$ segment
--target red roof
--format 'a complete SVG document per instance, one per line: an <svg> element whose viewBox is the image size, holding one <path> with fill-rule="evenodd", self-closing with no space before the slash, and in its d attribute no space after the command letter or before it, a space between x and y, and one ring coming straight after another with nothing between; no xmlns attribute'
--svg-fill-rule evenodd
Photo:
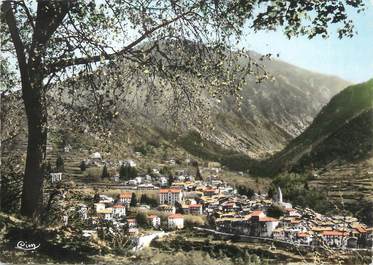
<svg viewBox="0 0 373 265"><path fill-rule="evenodd" d="M258 211L253 211L251 214L251 216L257 216L258 217L263 214L263 211L257 210Z"/></svg>
<svg viewBox="0 0 373 265"><path fill-rule="evenodd" d="M272 222L279 221L277 219L270 217L262 217L264 218L260 218L259 221L262 222Z"/></svg>
<svg viewBox="0 0 373 265"><path fill-rule="evenodd" d="M193 205L189 205L189 208L198 208L203 206L200 204L195 204Z"/></svg>
<svg viewBox="0 0 373 265"><path fill-rule="evenodd" d="M136 223L136 219L127 219L127 222L130 223Z"/></svg>
<svg viewBox="0 0 373 265"><path fill-rule="evenodd" d="M344 232L338 231L332 230L334 231L323 231L322 235L325 236L347 236L348 234L348 232Z"/></svg>
<svg viewBox="0 0 373 265"><path fill-rule="evenodd" d="M159 192L162 193L180 193L181 191L181 189L160 189Z"/></svg>
<svg viewBox="0 0 373 265"><path fill-rule="evenodd" d="M125 208L125 206L118 204L116 205L114 205L113 208Z"/></svg>
<svg viewBox="0 0 373 265"><path fill-rule="evenodd" d="M119 197L120 198L126 198L129 199L127 198L131 199L132 196L132 192L124 192L120 194Z"/></svg>
<svg viewBox="0 0 373 265"><path fill-rule="evenodd" d="M168 216L168 219L182 219L183 217L183 215L179 214L172 214Z"/></svg>

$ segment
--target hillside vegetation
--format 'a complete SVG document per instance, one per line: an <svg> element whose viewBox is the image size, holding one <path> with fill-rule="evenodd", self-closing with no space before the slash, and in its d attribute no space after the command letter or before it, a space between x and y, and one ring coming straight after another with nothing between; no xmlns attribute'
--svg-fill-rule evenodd
<svg viewBox="0 0 373 265"><path fill-rule="evenodd" d="M373 79L362 84L350 86L334 97L322 110L305 132L295 139L283 150L256 168L256 173L268 176L274 176L282 172L295 172L309 177L308 186L326 195L327 200L339 203L341 207L347 207L352 211L358 213L362 208L357 206L363 204L369 205L369 201L373 201Z"/></svg>
<svg viewBox="0 0 373 265"><path fill-rule="evenodd" d="M298 137L291 141L287 147L265 163L266 171L267 174L274 174L282 170L290 170L300 162L305 157L315 152L316 148L331 148L336 146L337 138L339 139L338 148L340 148L341 152L334 153L336 159L345 155L346 148L349 144L359 142L360 144L351 146L350 153L360 148L361 144L367 144L370 146L369 141L359 141L364 139L365 130L358 130L359 123L361 126L361 120L365 121L368 132L373 125L369 110L373 109L373 79L365 83L348 87L337 95L333 97L329 103L323 108L309 127ZM344 139L342 135L350 132L352 139ZM319 152L317 157L325 156Z"/></svg>

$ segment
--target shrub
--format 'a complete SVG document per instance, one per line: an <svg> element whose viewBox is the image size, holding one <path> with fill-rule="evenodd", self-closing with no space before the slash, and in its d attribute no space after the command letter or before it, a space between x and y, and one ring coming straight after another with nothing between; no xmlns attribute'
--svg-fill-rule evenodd
<svg viewBox="0 0 373 265"><path fill-rule="evenodd" d="M204 226L206 222L206 218L202 216L192 215L184 215L184 223L185 227Z"/></svg>

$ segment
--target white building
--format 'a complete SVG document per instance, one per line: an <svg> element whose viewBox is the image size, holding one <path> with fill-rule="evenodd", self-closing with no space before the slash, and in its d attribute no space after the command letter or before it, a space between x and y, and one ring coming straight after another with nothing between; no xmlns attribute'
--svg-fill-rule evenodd
<svg viewBox="0 0 373 265"><path fill-rule="evenodd" d="M259 222L264 224L263 228L260 232L260 236L263 237L272 237L273 232L277 227L279 224L279 220L269 217L264 217L259 219Z"/></svg>
<svg viewBox="0 0 373 265"><path fill-rule="evenodd" d="M126 160L122 161L122 164L125 166L136 167L137 166L135 162L132 160Z"/></svg>
<svg viewBox="0 0 373 265"><path fill-rule="evenodd" d="M99 217L105 220L112 220L113 216L113 208L109 207L111 208L107 208L100 210L98 210L97 213Z"/></svg>
<svg viewBox="0 0 373 265"><path fill-rule="evenodd" d="M135 186L139 183L134 179L128 181L128 185Z"/></svg>
<svg viewBox="0 0 373 265"><path fill-rule="evenodd" d="M173 189L160 189L159 192L159 199L160 205L165 204L175 205L175 202L181 202L182 200L182 191L179 189L171 188Z"/></svg>
<svg viewBox="0 0 373 265"><path fill-rule="evenodd" d="M189 205L189 213L193 215L202 215L203 213L203 209L201 204L191 204L193 205Z"/></svg>
<svg viewBox="0 0 373 265"><path fill-rule="evenodd" d="M169 186L168 185L168 179L165 177L161 177L159 181L160 182L160 186L163 187Z"/></svg>
<svg viewBox="0 0 373 265"><path fill-rule="evenodd" d="M126 216L126 209L124 205L121 205L117 204L119 205L115 205L111 208L113 208L113 217L119 218L125 216Z"/></svg>
<svg viewBox="0 0 373 265"><path fill-rule="evenodd" d="M100 153L98 152L94 152L96 153L91 154L90 159L92 160L96 160L97 162L97 160L101 161L102 159L102 157Z"/></svg>
<svg viewBox="0 0 373 265"><path fill-rule="evenodd" d="M137 223L136 219L127 219L128 227L131 228L136 228L137 227Z"/></svg>
<svg viewBox="0 0 373 265"><path fill-rule="evenodd" d="M62 173L50 173L51 181L53 183L58 182L62 180Z"/></svg>
<svg viewBox="0 0 373 265"><path fill-rule="evenodd" d="M118 197L120 203L122 203L128 206L130 204L132 196L132 192L122 192Z"/></svg>
<svg viewBox="0 0 373 265"><path fill-rule="evenodd" d="M180 214L172 214L168 216L168 228L171 229L183 229L184 227L184 217Z"/></svg>
<svg viewBox="0 0 373 265"><path fill-rule="evenodd" d="M83 220L89 219L88 218L88 208L85 204L81 204L79 205L78 206L78 211L77 211L79 215L80 215Z"/></svg>
<svg viewBox="0 0 373 265"><path fill-rule="evenodd" d="M159 217L155 215L150 215L149 217L148 215L148 220L152 227L155 228L159 228L161 224L161 220L160 217Z"/></svg>
<svg viewBox="0 0 373 265"><path fill-rule="evenodd" d="M100 211L104 209L105 209L105 204L103 203L96 203L94 204L96 212Z"/></svg>
<svg viewBox="0 0 373 265"><path fill-rule="evenodd" d="M143 178L141 177L136 177L135 179L137 183L137 184L141 184L143 182Z"/></svg>
<svg viewBox="0 0 373 265"><path fill-rule="evenodd" d="M99 195L100 201L101 203L105 203L109 204L114 202L114 199L112 197L105 195Z"/></svg>

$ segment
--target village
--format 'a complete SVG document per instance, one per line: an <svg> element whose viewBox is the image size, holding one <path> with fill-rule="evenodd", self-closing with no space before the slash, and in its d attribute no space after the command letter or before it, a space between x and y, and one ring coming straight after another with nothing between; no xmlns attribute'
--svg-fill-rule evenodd
<svg viewBox="0 0 373 265"><path fill-rule="evenodd" d="M77 207L77 211L82 221L88 224L90 228L82 231L84 237L88 238L98 234L99 224L105 223L130 236L136 238L160 232L179 231L185 229L203 229L217 235L239 236L254 239L270 240L274 242L281 242L295 246L316 247L339 249L371 249L373 239L373 227L368 227L353 216L328 216L320 214L309 208L301 208L284 201L281 189L278 186L275 198L271 198L266 194L240 194L235 187L220 179L219 174L222 170L219 163L212 162L206 167L196 167L196 174L193 175L182 169L176 170L174 176L155 168L145 173L128 174L126 180L121 179L119 175L112 176L110 182L122 191L114 196L109 196L102 193L92 194L92 203L88 204L80 203ZM102 166L113 162L102 160L100 153L93 153L84 163L91 166ZM127 173L136 168L137 164L132 160L117 161L121 168L125 168ZM51 183L57 183L63 180L63 173L51 173ZM69 215L64 215L63 220L65 225L69 224ZM139 191L143 193L139 199L136 195ZM168 164L174 165L176 161L170 160ZM151 192L152 196L147 196L147 191Z"/></svg>

